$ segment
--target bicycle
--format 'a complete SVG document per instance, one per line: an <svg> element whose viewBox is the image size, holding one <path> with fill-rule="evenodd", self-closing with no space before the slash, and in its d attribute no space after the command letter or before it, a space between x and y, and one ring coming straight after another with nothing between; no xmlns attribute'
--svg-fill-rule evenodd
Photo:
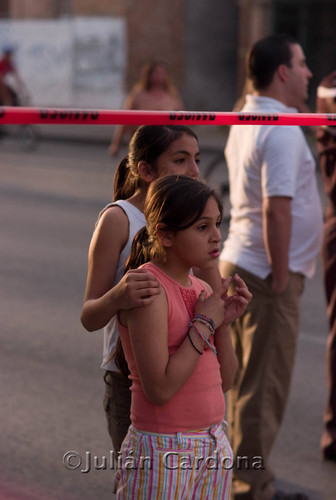
<svg viewBox="0 0 336 500"><path fill-rule="evenodd" d="M4 138L14 139L21 150L28 151L35 150L38 145L39 139L39 135L37 127L33 125L29 124L23 124L21 125L2 125L0 128L0 140ZM7 85L8 90L13 100L14 106L25 106L29 105L29 97L21 95L15 90L11 86ZM2 104L1 99L0 101L0 107Z"/></svg>

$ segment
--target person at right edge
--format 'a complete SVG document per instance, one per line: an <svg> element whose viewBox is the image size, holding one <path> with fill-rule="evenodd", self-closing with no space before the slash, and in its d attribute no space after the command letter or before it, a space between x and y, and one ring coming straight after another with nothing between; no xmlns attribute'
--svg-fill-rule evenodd
<svg viewBox="0 0 336 500"><path fill-rule="evenodd" d="M327 303L327 313L329 324L329 333L327 347L327 371L328 391L327 402L324 414L324 427L321 442L321 448L323 459L336 461L336 126L324 126L318 128L316 133L317 147L319 154L319 164L322 176L324 188L328 201L325 213L323 246L322 247L322 258L324 277L324 281ZM316 109L317 113L336 113L336 71L333 71L322 80L318 87Z"/></svg>
<svg viewBox="0 0 336 500"><path fill-rule="evenodd" d="M233 500L306 499L303 493L287 493L275 490L274 481L275 477L268 460L282 421L288 396L294 363L299 326L299 307L305 279L314 276L316 258L320 251L322 240L322 211L315 174L315 163L300 126L253 125L231 126L225 152L229 170L231 213L229 232L220 256L220 270L223 277L238 274L242 277L253 295L253 299L242 317L233 324L232 334L239 365L238 373L232 389L228 392L228 412L229 434L235 457L248 457L252 464L254 457L262 457L263 468L236 466L233 476ZM246 103L241 112L256 114L292 113L302 109L308 93L308 84L312 74L307 66L303 50L295 39L286 35L271 35L255 42L247 55L247 73L252 83L253 93L246 96Z"/></svg>

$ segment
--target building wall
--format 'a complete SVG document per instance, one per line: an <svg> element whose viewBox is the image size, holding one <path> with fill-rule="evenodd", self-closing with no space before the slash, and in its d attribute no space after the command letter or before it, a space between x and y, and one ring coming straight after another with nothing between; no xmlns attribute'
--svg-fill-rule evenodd
<svg viewBox="0 0 336 500"><path fill-rule="evenodd" d="M26 18L49 19L64 15L96 17L103 16L119 16L124 19L126 36L124 80L118 106L122 106L124 95L137 80L143 63L155 59L162 59L166 61L172 76L182 94L186 107L190 109L223 109L227 106L231 106L235 93L234 89L236 57L235 53L236 35L236 0L214 0L210 3L202 0L127 0L113 0L43 0L10 0L11 16L19 19ZM73 96L72 100L81 101L82 97L75 99L75 91L80 92L77 79L72 91L68 89L66 93ZM87 50L91 52L88 41Z"/></svg>
<svg viewBox="0 0 336 500"><path fill-rule="evenodd" d="M237 24L239 33L237 47L237 86L239 90L243 88L246 76L245 64L246 56L251 45L259 39L268 35L271 34L272 28L271 20L272 18L272 10L273 0L237 0L237 3L239 11Z"/></svg>
<svg viewBox="0 0 336 500"><path fill-rule="evenodd" d="M0 3L0 17L3 18L9 17L9 1L11 0L1 0Z"/></svg>
<svg viewBox="0 0 336 500"><path fill-rule="evenodd" d="M166 62L171 73L178 87L181 88L183 82L185 58L185 21L184 2L181 0L141 0L129 0L127 3L127 9L126 13L128 36L128 44L127 48L128 56L128 61L126 79L126 85L129 89L138 78L141 66L146 62L156 59L162 59Z"/></svg>
<svg viewBox="0 0 336 500"><path fill-rule="evenodd" d="M238 13L236 0L214 0L207 2L188 0L185 5L186 13L186 27L185 31L186 43L186 61L184 72L183 96L187 109L198 110L231 110L237 93L236 80L237 56L236 52L238 32L237 27L237 19Z"/></svg>
<svg viewBox="0 0 336 500"><path fill-rule="evenodd" d="M19 19L26 18L38 19L43 18L53 18L64 15L85 16L121 16L125 15L125 0L36 0L1 0L1 2L8 4L8 8L10 17Z"/></svg>
<svg viewBox="0 0 336 500"><path fill-rule="evenodd" d="M18 19L27 18L36 19L47 18L51 18L55 16L56 12L56 4L54 0L10 0L10 17Z"/></svg>
<svg viewBox="0 0 336 500"><path fill-rule="evenodd" d="M299 0L295 3L289 0L274 0L272 7L272 24L271 28L272 32L288 33L296 38L302 46L305 53L308 65L313 74L309 87L309 98L308 103L311 109L315 110L316 90L318 85L322 78L331 72L336 69L336 50L335 52L336 40L335 24L336 16L336 0Z"/></svg>
<svg viewBox="0 0 336 500"><path fill-rule="evenodd" d="M72 12L74 15L89 16L124 16L127 2L124 0L72 0Z"/></svg>
<svg viewBox="0 0 336 500"><path fill-rule="evenodd" d="M72 54L79 55L76 41L62 43L61 37L69 38L63 24L66 14L68 24L71 18L83 16L93 19L113 18L124 19L125 35L123 84L119 86L119 102L115 91L109 103L121 107L125 94L137 80L143 63L155 59L164 59L188 109L224 109L231 106L235 95L235 83L236 57L235 50L237 34L236 0L214 0L207 2L199 0L138 0L43 0L9 0L11 17L18 19L41 19L45 23L49 19L62 24L56 40L52 38L46 41L45 53L52 53L50 42L66 45ZM50 84L45 94L45 101L55 95L53 104L68 102L76 103L85 101L84 82L86 86L94 85L93 93L90 97L94 104L98 99L98 79L78 77L78 67L83 68L85 64L83 50L85 45L88 52L87 62L95 63L95 56L94 38L87 37L86 43L81 45L80 55L82 59L78 64L77 57L70 57L64 52L64 59L75 65L75 77L60 77L59 84L72 81L60 95L52 94ZM33 74L27 70L27 60L24 70L34 89L36 85L35 79L32 83ZM96 53L96 58L104 57L102 45L100 54ZM18 53L18 60L23 61L21 49ZM41 101L43 94L36 92L37 98ZM98 102L108 102L105 95ZM108 59L105 64L111 69ZM67 74L72 73L68 67Z"/></svg>
<svg viewBox="0 0 336 500"><path fill-rule="evenodd" d="M334 27L336 11L336 0L219 0L127 0L1 0L0 5L0 15L19 21L40 22L38 30L28 37L38 37L39 30L44 30L45 48L40 38L38 47L46 70L49 56L49 69L44 74L43 81L47 81L46 74L53 75L51 69L68 64L67 76L54 75L51 84L46 85L45 98L57 100L49 103L55 105L59 102L100 104L106 107L121 106L126 92L138 78L141 66L146 61L158 58L166 60L183 98L186 108L191 110L230 110L242 91L245 75L245 58L248 49L255 40L270 33L279 31L294 34L303 46L314 73L311 89L311 102L318 81L335 67L335 49L336 37ZM28 54L27 43L21 38L30 30L26 22L21 33L8 25L0 25L0 45L12 32L19 41L18 60L38 99L45 97L34 89L40 85L36 74L28 68L35 42L30 38L31 45ZM117 36L113 27L110 38L103 24L114 20L123 26ZM51 21L55 23L60 22L60 29L53 37L47 35L46 28ZM61 85L66 85L66 89L50 94L56 80ZM84 19L91 23L87 34L81 29ZM58 64L56 55L61 45L65 49ZM102 33L97 25L102 22ZM288 11L290 15L280 14Z"/></svg>

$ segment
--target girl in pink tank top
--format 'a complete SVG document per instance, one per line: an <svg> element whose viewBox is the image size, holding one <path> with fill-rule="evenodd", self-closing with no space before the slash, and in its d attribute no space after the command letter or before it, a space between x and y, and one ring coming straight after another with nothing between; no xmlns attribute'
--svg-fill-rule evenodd
<svg viewBox="0 0 336 500"><path fill-rule="evenodd" d="M226 295L232 278L224 279L220 287L213 292L208 284L189 273L191 268L212 269L217 266L221 236L219 227L222 215L221 203L215 192L203 183L185 176L167 176L154 181L149 188L145 204L146 228L140 231L134 241L128 265L130 269L141 264L155 275L160 284L160 292L149 304L119 312L120 337L130 371L132 397L131 416L132 424L123 443L119 462L117 499L131 498L172 500L177 499L229 499L233 456L223 426L225 406L223 393L231 387L237 368L237 362L231 342L229 325L244 312L252 296L240 276L234 276L236 286L234 295Z"/></svg>

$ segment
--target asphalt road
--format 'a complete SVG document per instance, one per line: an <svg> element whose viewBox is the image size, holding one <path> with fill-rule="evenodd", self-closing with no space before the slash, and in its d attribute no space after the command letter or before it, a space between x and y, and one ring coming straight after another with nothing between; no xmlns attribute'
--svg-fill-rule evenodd
<svg viewBox="0 0 336 500"><path fill-rule="evenodd" d="M0 374L1 422L0 445L0 500L105 500L112 498L113 475L118 466L117 459L110 454L111 447L102 406L103 383L100 363L102 347L102 333L85 333L79 318L85 282L88 246L98 211L111 199L113 172L113 165L103 144L43 141L35 152L21 152L13 141L1 141L0 146L0 306L1 327ZM272 463L279 479L278 485L285 490L298 489L308 491L312 500L334 500L336 496L336 465L320 460L319 447L322 412L326 396L325 381L325 352L327 329L320 264L315 278L307 283L302 303L301 331L290 399L284 423L272 455Z"/></svg>

